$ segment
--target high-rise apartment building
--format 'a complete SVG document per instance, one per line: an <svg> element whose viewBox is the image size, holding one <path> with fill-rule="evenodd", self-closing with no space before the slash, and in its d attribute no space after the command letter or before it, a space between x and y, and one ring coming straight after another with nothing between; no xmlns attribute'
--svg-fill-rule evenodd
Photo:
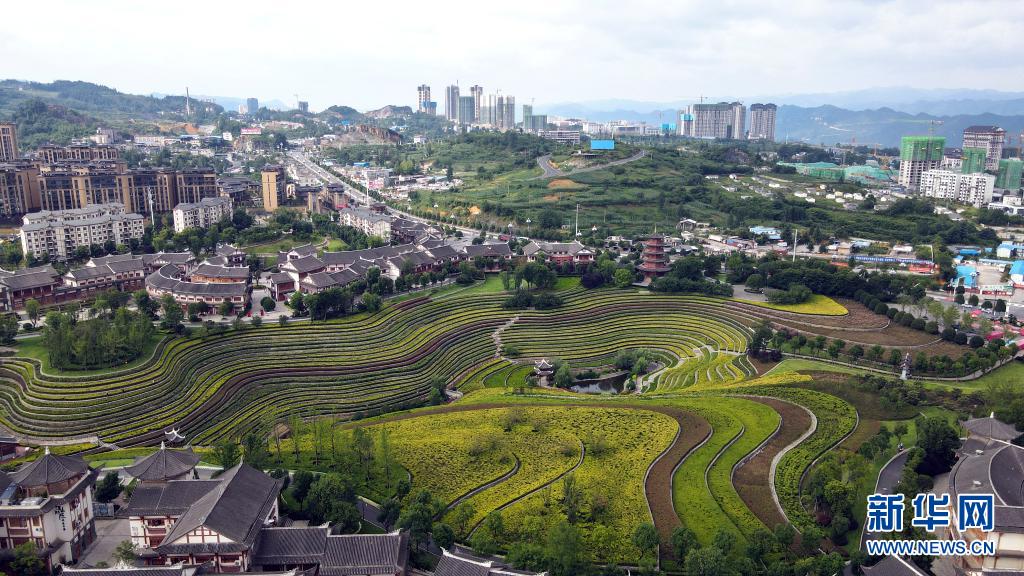
<svg viewBox="0 0 1024 576"><path fill-rule="evenodd" d="M474 101L474 113L473 122L480 122L482 101L483 99L483 86L475 85L471 87L471 95Z"/></svg>
<svg viewBox="0 0 1024 576"><path fill-rule="evenodd" d="M523 131L535 133L541 131L546 130L547 126L547 115L533 115L533 105L522 105L523 115Z"/></svg>
<svg viewBox="0 0 1024 576"><path fill-rule="evenodd" d="M308 101L299 101L297 102L298 110L302 113L308 113L309 111L309 105Z"/></svg>
<svg viewBox="0 0 1024 576"><path fill-rule="evenodd" d="M963 133L963 148L978 148L986 150L986 169L995 171L1002 156L1002 151L1005 140L1005 130L996 126L977 125L966 128Z"/></svg>
<svg viewBox="0 0 1024 576"><path fill-rule="evenodd" d="M268 212L273 212L283 203L286 196L286 175L284 167L279 165L268 165L263 168L261 175L263 209Z"/></svg>
<svg viewBox="0 0 1024 576"><path fill-rule="evenodd" d="M1022 178L1022 172L1024 172L1024 162L1018 158L1012 158L1008 159L1001 159L999 163L998 175L994 187L1007 190L1016 190L1021 188Z"/></svg>
<svg viewBox="0 0 1024 576"><path fill-rule="evenodd" d="M473 96L460 96L457 114L458 125L467 126L474 122L475 114L475 100Z"/></svg>
<svg viewBox="0 0 1024 576"><path fill-rule="evenodd" d="M247 98L246 103L247 113L250 115L254 115L259 111L259 106L258 99L250 97L251 98Z"/></svg>
<svg viewBox="0 0 1024 576"><path fill-rule="evenodd" d="M0 122L0 162L7 162L14 161L18 156L18 152L16 124L8 122Z"/></svg>
<svg viewBox="0 0 1024 576"><path fill-rule="evenodd" d="M917 190L921 183L921 177L924 172L940 168L943 159L945 144L945 138L932 136L903 136L901 140L900 169L898 179L900 185L913 190Z"/></svg>
<svg viewBox="0 0 1024 576"><path fill-rule="evenodd" d="M748 134L748 139L758 139L770 141L775 141L775 132L777 109L775 104L765 104L755 103L750 106L750 114Z"/></svg>
<svg viewBox="0 0 1024 576"><path fill-rule="evenodd" d="M12 164L0 165L0 215L7 217L25 213L32 209L39 209L38 179L39 173L39 167L26 163L16 165Z"/></svg>
<svg viewBox="0 0 1024 576"><path fill-rule="evenodd" d="M460 98L458 85L451 85L446 88L445 95L445 118L453 122L458 121L459 105L459 98Z"/></svg>
<svg viewBox="0 0 1024 576"><path fill-rule="evenodd" d="M744 137L745 111L743 104L736 102L730 103L723 102L715 104L691 104L686 112L680 112L679 129L681 135L697 138L712 139L738 139Z"/></svg>
<svg viewBox="0 0 1024 576"><path fill-rule="evenodd" d="M923 196L933 198L951 200L959 203L972 205L976 207L986 206L992 199L993 188L996 180L994 176L982 173L959 173L947 170L934 169L922 172L920 184L920 191Z"/></svg>
<svg viewBox="0 0 1024 576"><path fill-rule="evenodd" d="M431 89L429 85L424 84L417 87L417 111L423 113L427 112L427 106L431 101Z"/></svg>
<svg viewBox="0 0 1024 576"><path fill-rule="evenodd" d="M970 147L966 147L962 149L961 160L961 172L966 174L985 172L987 163L987 150L983 148Z"/></svg>
<svg viewBox="0 0 1024 576"><path fill-rule="evenodd" d="M503 111L501 121L499 125L499 129L504 130L511 130L515 128L516 124L516 119L515 100L514 96L505 96L502 111Z"/></svg>

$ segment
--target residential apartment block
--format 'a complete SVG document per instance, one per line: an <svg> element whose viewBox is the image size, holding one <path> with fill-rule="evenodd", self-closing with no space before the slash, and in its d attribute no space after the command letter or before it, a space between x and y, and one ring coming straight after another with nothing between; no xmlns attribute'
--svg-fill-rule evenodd
<svg viewBox="0 0 1024 576"><path fill-rule="evenodd" d="M745 123L745 107L739 102L722 102L715 104L693 104L688 107L687 111L681 112L677 129L680 135L696 138L709 139L739 139L745 137L744 127Z"/></svg>
<svg viewBox="0 0 1024 576"><path fill-rule="evenodd" d="M285 202L287 189L286 174L284 167L279 165L269 165L264 167L261 173L261 181L263 205L263 209L268 212L272 212Z"/></svg>
<svg viewBox="0 0 1024 576"><path fill-rule="evenodd" d="M923 196L932 198L949 200L978 207L987 206L991 201L996 178L990 174L976 173L967 174L946 170L928 170L921 175L920 191Z"/></svg>
<svg viewBox="0 0 1024 576"><path fill-rule="evenodd" d="M106 145L84 145L54 146L42 146L37 152L37 156L40 161L47 164L52 164L68 162L91 162L120 160L119 150L116 146Z"/></svg>
<svg viewBox="0 0 1024 576"><path fill-rule="evenodd" d="M974 125L967 128L963 132L963 142L962 146L965 150L969 148L981 149L985 151L985 169L994 171L998 169L998 163L1001 158L1006 134L1005 130L997 126Z"/></svg>
<svg viewBox="0 0 1024 576"><path fill-rule="evenodd" d="M197 202L179 203L173 210L173 224L175 232L178 233L190 228L200 228L204 229L226 218L231 218L233 207L231 199L226 197L216 197L214 198L204 198Z"/></svg>
<svg viewBox="0 0 1024 576"><path fill-rule="evenodd" d="M23 253L38 258L48 257L52 260L64 261L73 256L76 248L103 245L108 242L116 244L128 244L130 239L141 239L144 234L144 219L141 215L127 212L123 204L116 202L91 205L82 208L60 211L45 211L24 215L20 234Z"/></svg>
<svg viewBox="0 0 1024 576"><path fill-rule="evenodd" d="M917 190L921 183L922 174L930 170L935 170L940 168L944 158L945 138L929 136L904 136L901 140L900 166L898 180L900 185L912 190Z"/></svg>
<svg viewBox="0 0 1024 576"><path fill-rule="evenodd" d="M777 109L775 104L765 104L755 103L750 106L749 125L747 137L752 140L757 139L771 141L775 141L775 132Z"/></svg>
<svg viewBox="0 0 1024 576"><path fill-rule="evenodd" d="M0 215L11 216L38 209L54 211L76 209L96 204L123 203L129 211L148 214L170 211L179 202L195 202L218 195L216 176L211 169L195 169L178 171L163 169L128 169L124 163L114 159L85 163L41 164L21 161L17 163L0 165Z"/></svg>
<svg viewBox="0 0 1024 576"><path fill-rule="evenodd" d="M18 159L18 151L16 127L15 123L3 122L0 125L0 162L10 162Z"/></svg>

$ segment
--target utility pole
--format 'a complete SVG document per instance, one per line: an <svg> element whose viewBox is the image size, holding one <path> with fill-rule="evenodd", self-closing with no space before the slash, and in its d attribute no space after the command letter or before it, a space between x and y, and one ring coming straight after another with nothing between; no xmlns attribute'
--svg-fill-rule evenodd
<svg viewBox="0 0 1024 576"><path fill-rule="evenodd" d="M797 244L797 231L798 230L794 229L793 234L792 260L794 263L796 258Z"/></svg>
<svg viewBox="0 0 1024 576"><path fill-rule="evenodd" d="M575 237L579 237L582 235L579 231L579 209L580 205L577 203L576 207L575 228Z"/></svg>

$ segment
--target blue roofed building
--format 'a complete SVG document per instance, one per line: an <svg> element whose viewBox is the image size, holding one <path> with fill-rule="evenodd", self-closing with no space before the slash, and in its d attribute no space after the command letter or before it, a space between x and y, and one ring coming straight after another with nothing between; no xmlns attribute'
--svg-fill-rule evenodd
<svg viewBox="0 0 1024 576"><path fill-rule="evenodd" d="M1017 260L1010 266L1010 281L1017 287L1024 287L1024 260Z"/></svg>
<svg viewBox="0 0 1024 576"><path fill-rule="evenodd" d="M977 283L977 270L975 266L965 265L958 265L956 268L957 276L953 283L955 285L961 285L967 288L974 288Z"/></svg>
<svg viewBox="0 0 1024 576"><path fill-rule="evenodd" d="M996 254L998 258L1011 258L1016 255L1020 255L1024 256L1024 244L1018 244L1007 242L1003 242L996 248Z"/></svg>

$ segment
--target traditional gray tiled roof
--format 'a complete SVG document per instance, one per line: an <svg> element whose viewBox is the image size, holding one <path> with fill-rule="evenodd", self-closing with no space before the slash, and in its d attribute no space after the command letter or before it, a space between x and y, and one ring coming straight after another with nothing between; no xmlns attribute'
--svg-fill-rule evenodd
<svg viewBox="0 0 1024 576"><path fill-rule="evenodd" d="M427 248L430 254L437 260L446 260L458 257L458 253L452 246L445 244L441 244Z"/></svg>
<svg viewBox="0 0 1024 576"><path fill-rule="evenodd" d="M918 568L909 560L905 560L895 556L889 556L872 566L865 566L861 568L866 576L925 576L925 573Z"/></svg>
<svg viewBox="0 0 1024 576"><path fill-rule="evenodd" d="M176 521L160 546L155 549L163 554L182 550L181 546L185 546L189 551L199 551L190 545L176 545L175 541L202 526L230 539L235 545L215 545L217 550L245 550L252 546L263 523L275 503L283 483L241 462L222 474L214 488L200 498Z"/></svg>
<svg viewBox="0 0 1024 576"><path fill-rule="evenodd" d="M182 450L167 449L162 445L160 449L145 457L139 459L133 464L125 468L126 473L142 481L165 481L180 477L192 470L200 460L200 456L194 453L190 448Z"/></svg>
<svg viewBox="0 0 1024 576"><path fill-rule="evenodd" d="M470 258L479 256L486 257L503 257L512 255L510 247L507 243L498 243L496 244L490 244L468 245L463 248L464 253Z"/></svg>
<svg viewBox="0 0 1024 576"><path fill-rule="evenodd" d="M216 245L215 254L228 257L235 256L244 253L236 247L230 244L220 244Z"/></svg>
<svg viewBox="0 0 1024 576"><path fill-rule="evenodd" d="M963 427L969 431L971 435L975 435L998 440L1010 441L1023 434L1013 426L997 419L993 416L988 417L971 419L963 422Z"/></svg>
<svg viewBox="0 0 1024 576"><path fill-rule="evenodd" d="M10 475L12 481L22 487L35 487L58 483L88 472L89 466L81 457L51 454L48 450L44 455L31 462L25 464Z"/></svg>
<svg viewBox="0 0 1024 576"><path fill-rule="evenodd" d="M154 254L146 254L142 255L143 260L146 265L150 267L156 267L158 268L167 264L173 264L179 266L183 266L196 259L190 252L159 252Z"/></svg>
<svg viewBox="0 0 1024 576"><path fill-rule="evenodd" d="M125 254L117 254L91 258L90 263L97 266L101 266L116 262L130 261L139 259L141 257L130 253Z"/></svg>
<svg viewBox="0 0 1024 576"><path fill-rule="evenodd" d="M362 274L350 268L329 274L339 285L344 286L362 278Z"/></svg>
<svg viewBox="0 0 1024 576"><path fill-rule="evenodd" d="M224 266L206 263L198 265L192 272L193 275L197 275L214 278L225 278L244 281L248 279L250 275L250 271L248 267L232 266Z"/></svg>
<svg viewBox="0 0 1024 576"><path fill-rule="evenodd" d="M325 263L315 256L307 256L288 261L281 267L291 269L298 273L307 273L324 269L325 267Z"/></svg>
<svg viewBox="0 0 1024 576"><path fill-rule="evenodd" d="M407 563L408 545L408 532L394 532L389 534L367 535L333 535L328 537L319 572L320 576L353 576L371 574L395 574L403 572Z"/></svg>
<svg viewBox="0 0 1024 576"><path fill-rule="evenodd" d="M226 298L244 297L248 286L243 282L215 282L207 283L182 281L175 276L179 273L178 267L168 264L146 277L146 285L154 288L171 292L177 294Z"/></svg>
<svg viewBox="0 0 1024 576"><path fill-rule="evenodd" d="M326 525L321 527L286 527L264 528L260 532L252 562L255 566L321 562L324 553L328 536L330 531Z"/></svg>
<svg viewBox="0 0 1024 576"><path fill-rule="evenodd" d="M271 283L276 284L290 283L294 281L292 277L288 274L283 272L279 272L268 275Z"/></svg>
<svg viewBox="0 0 1024 576"><path fill-rule="evenodd" d="M177 565L175 566L161 566L118 568L75 568L66 566L62 567L61 574L69 576L199 576L211 573L201 565Z"/></svg>
<svg viewBox="0 0 1024 576"><path fill-rule="evenodd" d="M119 512L119 516L131 517L158 516L179 516L183 514L197 501L216 487L220 480L177 480L158 485L148 484L142 484L136 487L133 492L126 508Z"/></svg>
<svg viewBox="0 0 1024 576"><path fill-rule="evenodd" d="M21 290L60 284L60 277L50 264L39 267L22 269L12 272L2 271L5 273L0 275L0 282L12 290Z"/></svg>
<svg viewBox="0 0 1024 576"><path fill-rule="evenodd" d="M336 281L331 275L326 272L315 272L307 275L302 281L303 284L307 284L315 288L322 289L333 287L338 283Z"/></svg>

